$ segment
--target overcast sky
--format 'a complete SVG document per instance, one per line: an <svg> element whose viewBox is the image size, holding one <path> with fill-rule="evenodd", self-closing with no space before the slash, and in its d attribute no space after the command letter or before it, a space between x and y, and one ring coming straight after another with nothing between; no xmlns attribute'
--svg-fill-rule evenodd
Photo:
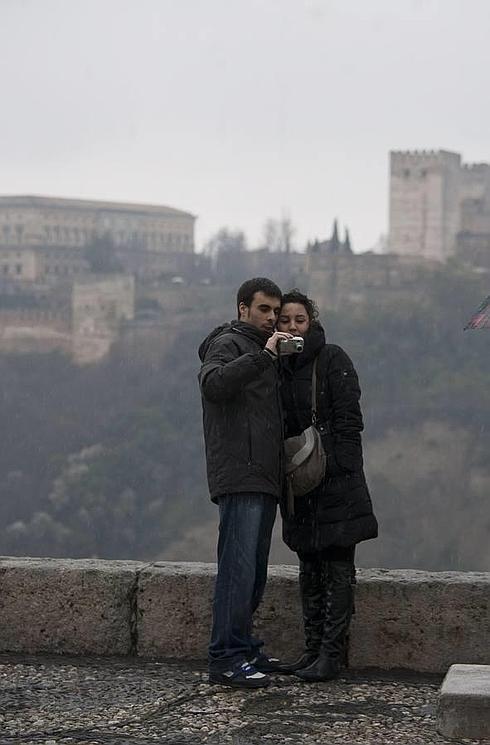
<svg viewBox="0 0 490 745"><path fill-rule="evenodd" d="M350 227L355 250L368 250L387 227L389 149L442 148L461 152L467 161L490 161L490 0L0 0L0 194L25 193L163 203L196 213L198 246L223 225L246 230L251 245L260 241L264 219L289 214L297 228L297 244L329 234L334 216Z"/></svg>

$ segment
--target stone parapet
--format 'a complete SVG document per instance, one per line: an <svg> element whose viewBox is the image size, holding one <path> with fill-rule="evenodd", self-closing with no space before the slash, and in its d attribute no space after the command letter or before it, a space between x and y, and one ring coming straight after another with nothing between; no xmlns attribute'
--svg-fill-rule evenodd
<svg viewBox="0 0 490 745"><path fill-rule="evenodd" d="M118 561L10 558L4 556L0 561L0 652L119 655L126 654L157 658L205 658L211 620L211 607L215 570L215 564L159 562L154 564ZM349 664L354 669L370 667L442 673L452 664L489 664L490 646L490 573L464 573L374 569L358 571L356 610L351 629ZM302 629L296 566L271 566L265 598L256 616L257 632L264 637L269 651L285 657L293 656L302 646Z"/></svg>

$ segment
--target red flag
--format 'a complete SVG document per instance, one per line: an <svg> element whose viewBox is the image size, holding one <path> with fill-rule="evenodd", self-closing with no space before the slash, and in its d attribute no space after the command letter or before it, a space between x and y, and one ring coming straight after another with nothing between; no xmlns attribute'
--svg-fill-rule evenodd
<svg viewBox="0 0 490 745"><path fill-rule="evenodd" d="M475 329L490 328L490 294L483 302L479 307L476 312L472 315L469 321L464 330L469 329Z"/></svg>

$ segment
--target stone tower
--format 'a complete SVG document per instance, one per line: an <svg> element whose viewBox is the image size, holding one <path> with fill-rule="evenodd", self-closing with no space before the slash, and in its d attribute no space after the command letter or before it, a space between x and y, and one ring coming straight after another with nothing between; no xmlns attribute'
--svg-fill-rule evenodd
<svg viewBox="0 0 490 745"><path fill-rule="evenodd" d="M437 151L394 151L390 155L389 252L405 255L418 255L430 259L445 260L455 252L457 235L461 228L461 177L462 167L460 154L441 150Z"/></svg>

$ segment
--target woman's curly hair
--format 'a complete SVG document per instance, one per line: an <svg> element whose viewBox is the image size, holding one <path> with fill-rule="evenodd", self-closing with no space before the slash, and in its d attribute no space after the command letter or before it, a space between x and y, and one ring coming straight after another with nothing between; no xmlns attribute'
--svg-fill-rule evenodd
<svg viewBox="0 0 490 745"><path fill-rule="evenodd" d="M297 303L304 306L310 321L311 322L317 320L319 313L318 308L315 302L304 294L297 288L293 288L282 296L282 306L288 303Z"/></svg>

